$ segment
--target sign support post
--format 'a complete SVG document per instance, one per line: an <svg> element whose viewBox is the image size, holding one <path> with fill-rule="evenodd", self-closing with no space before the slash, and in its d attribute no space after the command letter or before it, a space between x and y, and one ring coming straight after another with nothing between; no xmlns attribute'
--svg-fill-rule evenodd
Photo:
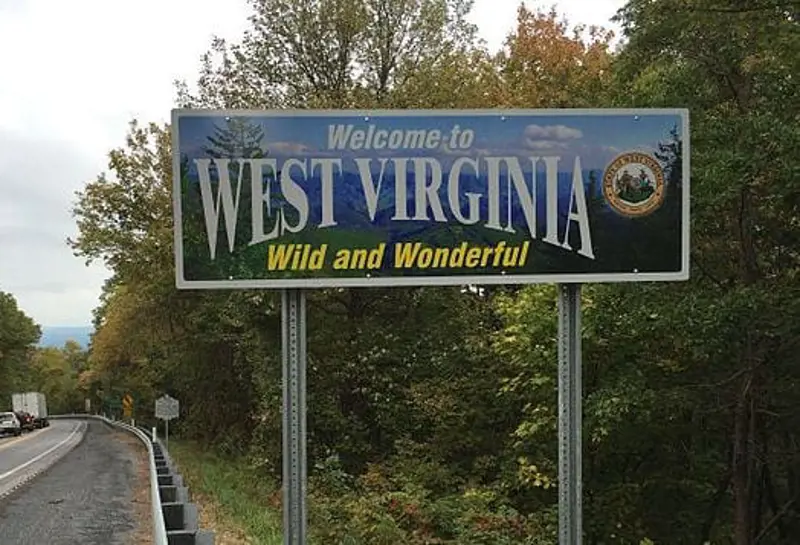
<svg viewBox="0 0 800 545"><path fill-rule="evenodd" d="M160 419L164 420L165 424L165 444L168 451L169 448L169 422L171 419L178 418L180 405L178 400L173 398L168 395L165 395L156 400L155 405L155 416Z"/></svg>
<svg viewBox="0 0 800 545"><path fill-rule="evenodd" d="M558 394L559 496L559 545L581 545L583 525L582 500L582 417L581 298L581 284L558 284Z"/></svg>
<svg viewBox="0 0 800 545"><path fill-rule="evenodd" d="M307 354L306 347L307 335L306 293L301 289L283 289L282 294L282 330L283 442L283 495L284 545L305 545L307 516L306 508L307 463L306 440L306 372Z"/></svg>

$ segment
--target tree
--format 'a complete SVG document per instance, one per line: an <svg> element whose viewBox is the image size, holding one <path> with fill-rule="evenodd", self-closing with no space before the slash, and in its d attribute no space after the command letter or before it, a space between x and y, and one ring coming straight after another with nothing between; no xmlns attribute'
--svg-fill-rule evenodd
<svg viewBox="0 0 800 545"><path fill-rule="evenodd" d="M171 241L171 176L172 162L169 143L170 134L166 127L152 123L143 127L133 120L127 139L127 147L113 150L109 154L109 167L116 176L112 180L103 174L78 193L72 216L76 218L79 234L76 239L69 239L68 243L77 256L89 261L100 259L115 273L112 283L135 279L154 270L168 271L172 264L169 245Z"/></svg>
<svg viewBox="0 0 800 545"><path fill-rule="evenodd" d="M468 0L404 0L396 2L381 0L316 0L309 2L294 0L250 0L254 11L250 27L239 44L229 44L220 38L214 41L210 52L204 56L196 96L185 83L179 83L179 102L185 106L269 108L283 107L312 108L359 107L389 107L407 98L395 90L412 88L420 65L437 64L440 58L446 63L450 54L467 58L475 40L475 28L465 21L472 3Z"/></svg>
<svg viewBox="0 0 800 545"><path fill-rule="evenodd" d="M617 65L619 103L654 106L679 104L689 106L692 114L693 176L693 282L667 293L664 289L652 302L679 309L679 314L657 313L663 328L676 332L675 359L685 366L684 385L704 391L691 411L714 419L715 439L702 447L720 461L711 482L718 482L708 494L706 520L697 523L700 540L727 535L727 525L720 519L727 497L731 497L731 532L737 545L759 542L788 543L797 532L795 469L791 460L794 417L781 408L798 402L797 396L783 385L796 379L797 269L797 203L798 185L792 158L800 140L800 106L796 77L800 48L793 2L746 3L661 0L654 2L632 0L620 14L628 41ZM718 385L712 392L698 385L711 383Z"/></svg>
<svg viewBox="0 0 800 545"><path fill-rule="evenodd" d="M83 411L84 407L83 403L84 393L78 385L78 371L75 367L76 362L84 360L85 356L77 345L70 341L62 348L49 347L39 348L32 353L30 360L30 373L28 385L28 389L44 393L47 400L49 413L59 414Z"/></svg>
<svg viewBox="0 0 800 545"><path fill-rule="evenodd" d="M129 391L137 398L138 415L146 417L151 410L153 400L163 393L170 393L182 400L187 417L180 422L210 441L227 434L233 444L246 444L251 428L253 393L252 363L248 358L258 358L257 353L242 355L239 344L248 342L237 335L245 329L240 310L257 326L270 319L262 305L257 312L248 312L245 307L262 298L240 293L202 294L175 291L174 284L171 207L171 150L168 128L152 124L142 127L133 122L126 147L110 152L112 176L100 176L78 193L74 213L78 222L79 236L70 243L76 254L89 260L102 259L113 271L95 315L96 332L93 337L88 369L81 376L81 385L88 391L101 392L105 401Z"/></svg>
<svg viewBox="0 0 800 545"><path fill-rule="evenodd" d="M18 389L27 378L28 369L27 368L28 356L39 340L41 335L40 327L17 306L16 300L11 294L0 291L0 395L10 403L10 394Z"/></svg>
<svg viewBox="0 0 800 545"><path fill-rule="evenodd" d="M600 107L607 100L610 90L611 64L610 43L613 38L613 32L594 26L587 28L581 25L570 28L569 21L560 18L554 7L548 13L541 10L531 11L523 4L518 9L517 28L506 39L504 49L497 57L504 85L499 90L498 101L502 106L532 108Z"/></svg>

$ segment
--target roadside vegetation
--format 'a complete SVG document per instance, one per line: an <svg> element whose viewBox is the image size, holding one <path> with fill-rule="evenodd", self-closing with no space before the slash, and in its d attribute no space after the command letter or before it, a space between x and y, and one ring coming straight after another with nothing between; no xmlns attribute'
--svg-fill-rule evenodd
<svg viewBox="0 0 800 545"><path fill-rule="evenodd" d="M179 467L192 492L192 500L201 505L201 516L207 517L201 526L215 531L217 543L221 545L244 545L250 543L257 545L279 545L283 544L282 529L282 516L280 502L280 483L263 479L259 472L253 469L244 458L225 456L191 441L170 441L170 455Z"/></svg>
<svg viewBox="0 0 800 545"><path fill-rule="evenodd" d="M85 405L85 397L88 391L80 381L81 373L87 370L88 353L75 342L67 341L63 347L37 347L41 334L41 328L17 306L15 298L10 294L0 291L0 412L11 409L12 394L16 392L38 391L46 395L49 413L53 414L84 411Z"/></svg>
<svg viewBox="0 0 800 545"><path fill-rule="evenodd" d="M691 111L692 181L692 279L684 283L587 286L584 290L584 492L586 544L602 545L786 545L800 543L800 254L800 173L796 162L800 143L800 36L796 1L630 0L621 12L622 46L612 51L609 31L575 27L553 12L519 11L518 23L501 51L486 51L466 19L468 0L346 1L254 0L252 26L237 44L214 40L194 84L178 84L177 105L195 107L264 108L688 107ZM309 295L309 454L311 527L315 544L376 544L551 545L557 542L556 347L556 295L552 286L494 287L477 294L453 288L317 290ZM258 543L276 543L280 510L281 428L279 294L265 291L176 291L173 272L170 127L133 121L126 145L110 152L109 173L87 183L73 208L80 234L71 243L78 257L103 261L114 271L99 305L89 359L76 384L93 400L111 391L133 392L137 419L148 421L155 398L166 392L182 401L182 416L174 425L176 456L197 487ZM20 344L0 353L3 374L33 333L27 325Z"/></svg>

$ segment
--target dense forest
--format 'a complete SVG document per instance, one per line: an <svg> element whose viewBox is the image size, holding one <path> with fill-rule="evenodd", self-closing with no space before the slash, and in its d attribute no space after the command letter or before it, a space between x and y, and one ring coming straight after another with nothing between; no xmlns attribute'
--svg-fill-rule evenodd
<svg viewBox="0 0 800 545"><path fill-rule="evenodd" d="M800 35L798 3L790 0L630 0L617 15L623 35L574 25L555 13L519 9L517 23L500 51L488 51L467 19L470 0L253 0L250 28L236 44L216 39L202 60L196 83L178 82L176 105L185 107L266 108L401 108L688 107L691 114L691 280L687 282L590 285L583 289L585 542L589 545L788 545L800 543L800 208ZM309 292L309 353L308 386L311 526L316 543L552 545L557 542L556 295L552 285L471 290L456 288L334 289ZM74 384L99 403L124 390L135 394L138 419L150 419L154 399L166 392L182 401L182 417L174 426L180 435L247 464L264 483L279 483L281 463L280 294L270 291L178 291L175 287L172 242L170 127L133 121L126 144L110 152L109 172L86 184L73 207L80 234L70 243L79 258L103 261L113 272L97 309L91 349ZM22 320L17 331L0 330L0 372L7 374L26 357L24 349L36 336L35 325Z"/></svg>

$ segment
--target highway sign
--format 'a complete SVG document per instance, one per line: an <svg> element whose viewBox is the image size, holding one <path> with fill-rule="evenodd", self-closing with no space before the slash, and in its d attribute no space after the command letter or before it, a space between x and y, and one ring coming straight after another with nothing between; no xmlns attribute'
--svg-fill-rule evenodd
<svg viewBox="0 0 800 545"><path fill-rule="evenodd" d="M269 111L175 110L172 117L176 283L180 289L294 288L688 280L689 270L689 112L683 109L583 110ZM217 148L227 135L243 141L235 153Z"/></svg>
<svg viewBox="0 0 800 545"><path fill-rule="evenodd" d="M155 416L160 419L168 421L179 417L179 401L167 395L165 395L156 400L155 405Z"/></svg>

